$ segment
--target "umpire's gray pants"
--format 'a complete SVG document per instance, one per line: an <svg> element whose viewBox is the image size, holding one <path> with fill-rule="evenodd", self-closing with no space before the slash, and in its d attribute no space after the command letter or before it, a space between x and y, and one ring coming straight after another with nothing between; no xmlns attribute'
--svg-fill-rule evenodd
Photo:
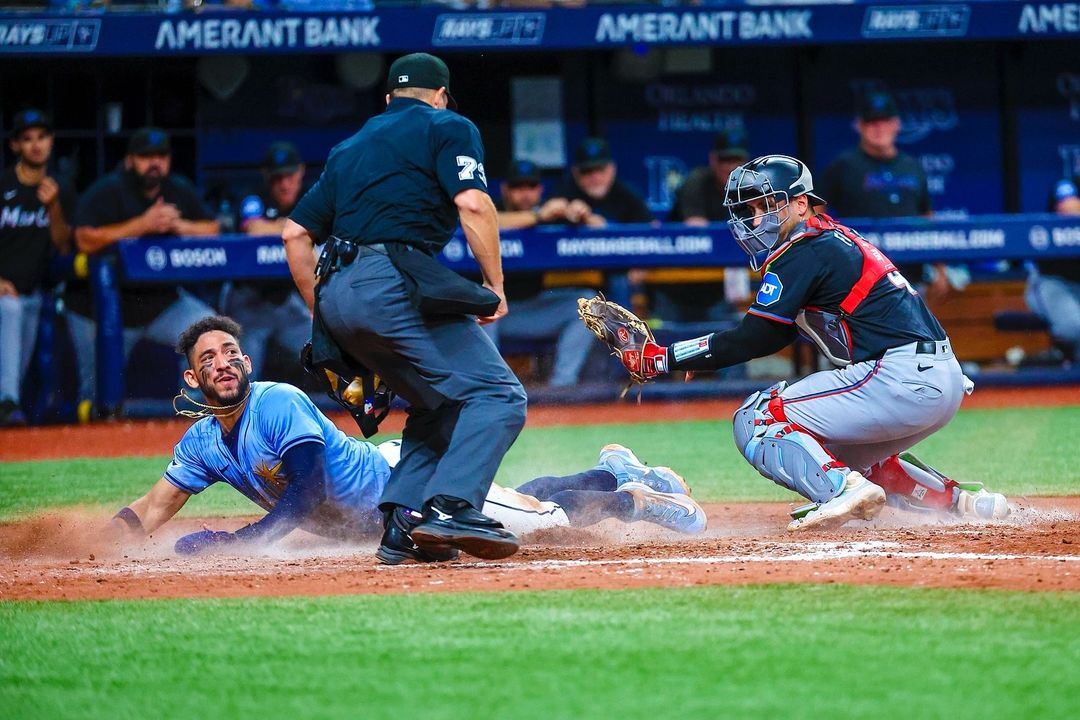
<svg viewBox="0 0 1080 720"><path fill-rule="evenodd" d="M424 317L411 304L399 272L385 255L372 253L358 258L349 266L329 277L320 289L319 310L328 331L344 351L381 376L389 387L411 404L402 438L401 461L393 470L379 506L399 505L419 510L426 501L439 494L461 498L480 510L502 458L525 424L527 398L523 388L473 316Z"/></svg>

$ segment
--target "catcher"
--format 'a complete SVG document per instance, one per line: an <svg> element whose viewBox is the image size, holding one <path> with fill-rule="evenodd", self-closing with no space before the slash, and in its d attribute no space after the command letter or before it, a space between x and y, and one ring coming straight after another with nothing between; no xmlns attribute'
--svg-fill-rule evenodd
<svg viewBox="0 0 1080 720"><path fill-rule="evenodd" d="M182 555L245 543L271 544L298 527L331 538L370 539L377 536L383 521L383 539L376 556L385 564L452 560L459 552L450 548L437 552L418 548L409 536L411 510L398 508L384 516L378 510L379 497L401 452L400 440L376 446L344 435L299 389L283 383L249 382L250 362L239 346L240 327L228 317L213 316L196 322L181 335L176 348L190 363L183 376L189 388L202 390L206 405L187 399L201 408L201 419L186 431L162 477L147 494L117 512L111 528L117 538L141 538L170 520L190 498L216 482L226 482L268 512L261 519L234 532L205 530L180 537L175 548ZM670 468L646 466L621 444L603 447L597 467L568 477L540 477L515 490L491 486L483 511L519 535L555 526L585 526L610 517L627 522L644 521L691 535L705 530L706 514L688 494L686 482Z"/></svg>
<svg viewBox="0 0 1080 720"><path fill-rule="evenodd" d="M905 451L949 423L974 385L963 374L943 328L911 285L875 246L822 212L826 201L814 194L811 172L803 162L784 155L767 155L750 161L731 172L724 199L734 239L749 256L752 269L764 271L756 299L736 328L661 347L643 322L624 309L599 297L578 302L582 320L617 354L635 382L643 382L670 371L711 371L773 353L793 342L799 333L815 343L836 368L810 375L790 385L784 381L748 397L734 416L734 440L743 457L762 475L812 501L794 511L789 531L837 528L852 518L872 519L890 497L895 504L912 509L950 511L964 518L1000 519L1010 512L1005 496L985 491L979 483L957 483Z"/></svg>

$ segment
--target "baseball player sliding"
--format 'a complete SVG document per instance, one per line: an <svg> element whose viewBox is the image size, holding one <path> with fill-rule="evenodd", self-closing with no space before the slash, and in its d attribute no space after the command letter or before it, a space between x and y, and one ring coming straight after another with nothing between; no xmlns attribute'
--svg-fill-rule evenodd
<svg viewBox="0 0 1080 720"><path fill-rule="evenodd" d="M764 270L757 297L736 328L662 347L655 343L646 325L626 311L600 298L579 301L583 321L619 354L626 369L640 382L673 370L712 371L773 353L793 342L799 333L813 341L837 368L815 373L790 385L783 381L746 399L734 416L734 441L748 462L766 477L812 501L794 512L790 531L839 527L852 518L873 519L889 497L905 508L948 510L966 518L998 519L1010 512L1004 495L985 491L979 483L957 483L905 451L949 423L974 385L963 374L943 328L910 284L875 246L822 212L826 201L814 194L811 172L801 160L781 155L765 155L738 167L729 177L725 200L734 239L750 257L753 270Z"/></svg>
<svg viewBox="0 0 1080 720"><path fill-rule="evenodd" d="M270 544L298 528L333 538L377 538L384 518L377 508L381 493L400 454L400 441L390 441L378 446L346 436L298 389L288 384L250 381L251 362L239 346L240 327L228 317L214 316L196 322L181 335L176 349L188 359L185 384L203 393L202 418L191 426L174 449L174 455L163 476L146 494L115 514L112 527L119 537L142 537L163 525L193 496L216 482L228 483L267 512L261 519L234 532L205 530L180 537L174 549L184 555L246 543ZM681 477L669 468L644 466L625 446L607 445L601 451L598 466L573 476L536 478L515 491L493 484L482 511L519 535L550 527L590 525L610 516L627 522L647 521L681 533L696 534L706 529L706 512L688 495L689 489ZM384 545L376 555L385 564L456 559L457 550L434 551L421 549L408 539L409 518L397 514L415 510L401 509L385 520L390 531L400 533L392 553Z"/></svg>

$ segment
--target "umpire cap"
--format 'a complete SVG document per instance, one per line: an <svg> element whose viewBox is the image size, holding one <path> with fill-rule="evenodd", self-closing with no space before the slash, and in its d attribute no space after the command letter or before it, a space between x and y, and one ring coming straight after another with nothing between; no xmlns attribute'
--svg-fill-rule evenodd
<svg viewBox="0 0 1080 720"><path fill-rule="evenodd" d="M24 131L36 127L40 127L50 133L53 131L52 122L48 115L42 111L36 109L28 108L16 114L13 120L11 133L11 137L15 138Z"/></svg>
<svg viewBox="0 0 1080 720"><path fill-rule="evenodd" d="M399 58L392 63L388 72L387 83L387 92L400 88L411 87L430 89L446 88L449 107L456 110L458 106L456 101L450 93L450 79L448 67L442 60L428 53L413 53Z"/></svg>

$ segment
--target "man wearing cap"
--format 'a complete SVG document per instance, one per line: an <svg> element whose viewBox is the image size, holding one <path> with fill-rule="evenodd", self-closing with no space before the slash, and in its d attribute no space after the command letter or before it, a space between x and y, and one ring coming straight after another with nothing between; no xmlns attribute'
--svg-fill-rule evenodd
<svg viewBox="0 0 1080 720"><path fill-rule="evenodd" d="M218 234L219 226L207 211L189 180L171 173L171 142L166 132L158 128L147 127L137 130L130 138L122 165L90 186L80 199L75 219L75 239L80 252L91 253L103 251L122 239L152 236L201 236ZM124 357L117 362L125 362L136 342L144 336L158 343L171 345L180 331L199 319L214 314L211 308L181 288L165 285L149 285L136 288L120 286L120 301L123 330ZM68 319L79 365L81 401L94 398L95 374L95 326L88 282L70 283L67 292Z"/></svg>
<svg viewBox="0 0 1080 720"><path fill-rule="evenodd" d="M859 135L859 145L842 153L824 171L821 187L823 195L828 198L830 211L839 217L878 218L928 215L931 211L931 200L924 171L916 158L899 150L895 143L901 127L898 107L892 95L883 91L870 91L860 98L855 127Z"/></svg>
<svg viewBox="0 0 1080 720"><path fill-rule="evenodd" d="M708 165L694 168L676 192L674 203L668 220L696 227L727 220L727 212L724 206L725 190L731 172L748 159L748 135L743 127L722 129L714 138L712 150L708 153ZM674 284L650 283L653 313L664 320L680 322L718 321L728 319L732 311L730 302L743 301L748 293L749 275L745 268L724 268L724 280ZM713 302L703 302L707 298Z"/></svg>
<svg viewBox="0 0 1080 720"><path fill-rule="evenodd" d="M896 140L901 128L899 109L892 94L883 90L871 90L859 98L855 127L859 135L859 144L838 156L825 170L821 185L823 195L829 199L829 211L839 218L877 218L930 216L932 208L926 175L918 159L898 149ZM940 263L924 267L920 264L900 263L898 267L906 276L917 282L924 274L931 281L923 290L930 301L943 299L951 287L960 290L970 281L970 273L965 266L946 266Z"/></svg>
<svg viewBox="0 0 1080 720"><path fill-rule="evenodd" d="M552 195L556 198L563 198L570 202L578 200L588 205L592 213L599 216L609 223L652 223L655 219L642 198L625 183L617 178L617 166L613 160L608 142L603 138L591 137L583 140L576 149L570 179L562 183Z"/></svg>
<svg viewBox="0 0 1080 720"><path fill-rule="evenodd" d="M53 131L50 119L42 110L26 109L14 117L9 146L16 157L16 163L5 172L0 180L0 425L19 424L24 421L19 407L21 383L33 351L41 305L41 287L47 276L50 256L53 252L65 253L70 251L71 231L69 220L74 214L76 198L71 183L49 176L48 165L53 146Z"/></svg>
<svg viewBox="0 0 1080 720"><path fill-rule="evenodd" d="M227 285L223 305L225 313L238 321L245 329L245 347L251 359L253 376L260 378L268 346L272 339L285 351L290 360L297 358L310 333L310 313L291 280L268 280L255 282L234 282ZM282 141L270 144L261 163L264 186L261 192L244 197L240 206L240 229L251 236L280 236L288 216L300 198L305 168L298 149L291 143Z"/></svg>
<svg viewBox="0 0 1080 720"><path fill-rule="evenodd" d="M727 212L724 206L725 189L731 172L749 158L747 147L748 143L746 131L741 127L722 130L714 138L713 147L708 156L708 165L693 169L676 192L675 200L668 219L675 222L682 222L694 226L702 226L712 222L723 222L727 220Z"/></svg>
<svg viewBox="0 0 1080 720"><path fill-rule="evenodd" d="M1064 351L1068 360L1075 363L1080 356L1080 259L1065 257L1032 262L1024 298L1029 308L1049 324L1051 337ZM1080 216L1080 178L1059 180L1055 185L1049 208L1055 214L1068 216Z"/></svg>
<svg viewBox="0 0 1080 720"><path fill-rule="evenodd" d="M525 423L526 393L480 326L506 315L496 209L487 191L483 144L474 124L455 112L447 65L428 53L414 53L395 60L387 76L386 112L367 121L359 132L333 149L321 176L290 214L283 236L290 268L302 296L314 313L312 350L329 345L370 369L411 405L402 438L402 456L379 499L386 531L376 555L383 563L396 564L404 556L427 561L449 560L460 550L478 557L499 558L517 552L518 538L479 511L502 458ZM459 222L483 277L483 287L449 274L433 257L447 244ZM317 267L312 255L312 245L326 243Z"/></svg>
<svg viewBox="0 0 1080 720"><path fill-rule="evenodd" d="M581 322L577 312L577 298L594 296L596 291L581 287L568 286L565 280L572 279L566 273L552 272L515 273L507 279L505 287L510 313L501 322L486 325L485 329L497 345L503 340L551 341L555 343L554 361L549 383L552 387L566 387L577 384L583 367L594 344L591 333ZM542 201L543 187L540 171L536 164L527 160L515 160L510 163L505 178L500 185L501 197L498 207L499 227L506 229L521 229L543 224L569 224L604 225L603 219L593 214L587 204L579 200L567 201L564 197Z"/></svg>

